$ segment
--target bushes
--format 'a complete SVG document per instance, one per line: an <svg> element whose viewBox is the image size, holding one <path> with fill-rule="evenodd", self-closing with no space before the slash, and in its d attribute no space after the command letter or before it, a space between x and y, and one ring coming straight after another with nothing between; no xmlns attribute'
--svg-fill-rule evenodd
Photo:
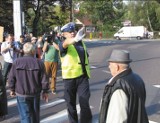
<svg viewBox="0 0 160 123"><path fill-rule="evenodd" d="M101 36L100 32L94 32L88 33L87 31L86 36L86 38L94 38L92 39L97 38L99 38L100 40ZM115 32L106 31L102 31L102 39L107 38L113 38L113 36Z"/></svg>

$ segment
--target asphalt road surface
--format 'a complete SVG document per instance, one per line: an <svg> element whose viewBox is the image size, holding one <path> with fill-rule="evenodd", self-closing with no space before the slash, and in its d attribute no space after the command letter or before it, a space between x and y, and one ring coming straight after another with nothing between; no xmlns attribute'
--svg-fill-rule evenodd
<svg viewBox="0 0 160 123"><path fill-rule="evenodd" d="M96 40L92 41L85 41L88 48L89 55L91 67L91 71L90 88L91 92L90 105L92 111L93 117L93 123L98 123L99 106L104 87L108 80L111 76L108 68L108 64L106 61L109 57L112 50L115 49L125 49L130 51L132 60L131 66L134 72L138 73L143 79L145 82L147 94L146 107L150 123L160 123L160 66L160 40L123 40L119 41L113 40L102 40L104 41ZM67 115L66 104L63 96L64 88L64 84L61 77L61 71L59 68L57 79L57 95L49 94L49 102L47 103L41 100L41 113L40 111L41 119L41 123L69 123ZM9 113L5 121L0 123L20 123L20 119L19 114L17 109L17 105L16 98L12 98L8 96L8 103ZM80 111L78 100L77 101L77 111L79 115ZM4 58L0 57L0 61L1 61L3 65L3 59ZM7 90L8 94L9 92L8 88Z"/></svg>

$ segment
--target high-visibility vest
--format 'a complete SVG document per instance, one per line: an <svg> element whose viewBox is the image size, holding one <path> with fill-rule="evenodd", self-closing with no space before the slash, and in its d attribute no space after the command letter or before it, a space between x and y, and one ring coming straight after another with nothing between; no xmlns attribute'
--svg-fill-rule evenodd
<svg viewBox="0 0 160 123"><path fill-rule="evenodd" d="M62 73L62 78L65 79L70 79L78 77L82 75L83 75L83 71L80 59L77 51L74 46L75 45L69 45L67 51L66 55L62 57L60 54L61 63ZM84 44L85 43L82 43L84 48L85 54L85 67L88 77L90 77L90 70L89 66L88 57L86 52L86 48Z"/></svg>

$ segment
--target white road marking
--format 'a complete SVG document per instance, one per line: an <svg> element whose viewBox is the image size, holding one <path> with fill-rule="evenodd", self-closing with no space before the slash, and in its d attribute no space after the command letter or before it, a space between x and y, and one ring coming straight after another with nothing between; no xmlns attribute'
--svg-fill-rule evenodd
<svg viewBox="0 0 160 123"><path fill-rule="evenodd" d="M98 123L100 121L97 119L92 122L94 123Z"/></svg>
<svg viewBox="0 0 160 123"><path fill-rule="evenodd" d="M43 119L42 119L40 123L53 123L53 121L56 122L62 122L68 118L67 110L65 109L57 113L56 114ZM57 99L57 100L49 102L49 103L44 104L40 106L41 110L51 107L55 106L61 103L65 102L65 100L63 99ZM12 99L8 101L8 106L11 106L17 104L17 102L16 98ZM78 115L80 112L80 108L78 104L77 106L77 111ZM157 123L159 122L149 121L149 123ZM98 120L96 120L92 122L97 123L98 123ZM90 106L92 110L92 108L94 107ZM19 119L19 117L15 118L18 119Z"/></svg>
<svg viewBox="0 0 160 123"><path fill-rule="evenodd" d="M41 120L40 123L51 123L56 122L57 123L62 122L66 119L68 118L67 110L66 109L59 112L54 115L48 117ZM77 107L77 114L81 113L80 112L80 109L79 104L75 107ZM94 108L92 106L89 107Z"/></svg>
<svg viewBox="0 0 160 123"><path fill-rule="evenodd" d="M103 70L103 72L111 74L110 73L110 71Z"/></svg>
<svg viewBox="0 0 160 123"><path fill-rule="evenodd" d="M8 107L13 105L17 104L17 99L15 98L8 101Z"/></svg>
<svg viewBox="0 0 160 123"><path fill-rule="evenodd" d="M8 93L10 93L10 90L5 91Z"/></svg>
<svg viewBox="0 0 160 123"><path fill-rule="evenodd" d="M98 68L94 66L90 66L91 70L92 69Z"/></svg>
<svg viewBox="0 0 160 123"><path fill-rule="evenodd" d="M65 100L63 99L56 99L58 100L54 101L44 104L39 107L42 109L44 109L55 106L55 105L65 102ZM17 103L17 99L15 98L8 101L8 107L14 105L18 104Z"/></svg>
<svg viewBox="0 0 160 123"><path fill-rule="evenodd" d="M62 78L62 76L58 76L57 78L56 76L57 82L64 80Z"/></svg>
<svg viewBox="0 0 160 123"><path fill-rule="evenodd" d="M64 121L66 118L67 120L67 110L62 110L64 111L59 112L56 114L48 117L40 121L40 123L51 123L55 122L58 123Z"/></svg>
<svg viewBox="0 0 160 123"><path fill-rule="evenodd" d="M160 85L152 85L155 87L160 88Z"/></svg>
<svg viewBox="0 0 160 123"><path fill-rule="evenodd" d="M58 100L50 102L51 103L47 103L40 106L41 109L44 109L55 106L55 105L65 102L65 100L63 99L58 99Z"/></svg>
<svg viewBox="0 0 160 123"><path fill-rule="evenodd" d="M157 123L159 122L149 121L149 123Z"/></svg>

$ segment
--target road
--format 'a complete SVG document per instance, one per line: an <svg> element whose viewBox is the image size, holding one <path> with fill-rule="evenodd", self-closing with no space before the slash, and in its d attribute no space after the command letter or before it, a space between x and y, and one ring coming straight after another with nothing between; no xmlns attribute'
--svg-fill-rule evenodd
<svg viewBox="0 0 160 123"><path fill-rule="evenodd" d="M106 61L109 57L110 54L113 49L125 49L130 51L132 60L131 66L134 72L138 73L143 79L145 82L147 94L146 107L150 123L160 123L160 68L159 70L160 62L160 40L138 40L140 41L134 40L123 40L119 41L113 40L107 40L99 41L93 40L95 41L87 41L86 44L88 48L89 55L91 67L91 71L90 88L91 92L90 105L92 111L93 117L93 123L98 123L99 106L104 87L108 80L111 76L108 68L108 64ZM64 88L63 89L64 84L61 77L61 71L59 68L58 72L57 83L57 88L58 94L54 95L50 93L49 96L49 102L47 103L41 101L41 123L68 123L66 104L63 96ZM6 120L1 123L19 123L19 115L16 104L16 99L8 97L8 101L9 113ZM80 111L78 103L77 104L77 112L79 113ZM3 62L2 56L0 59ZM9 90L6 91L9 92Z"/></svg>

